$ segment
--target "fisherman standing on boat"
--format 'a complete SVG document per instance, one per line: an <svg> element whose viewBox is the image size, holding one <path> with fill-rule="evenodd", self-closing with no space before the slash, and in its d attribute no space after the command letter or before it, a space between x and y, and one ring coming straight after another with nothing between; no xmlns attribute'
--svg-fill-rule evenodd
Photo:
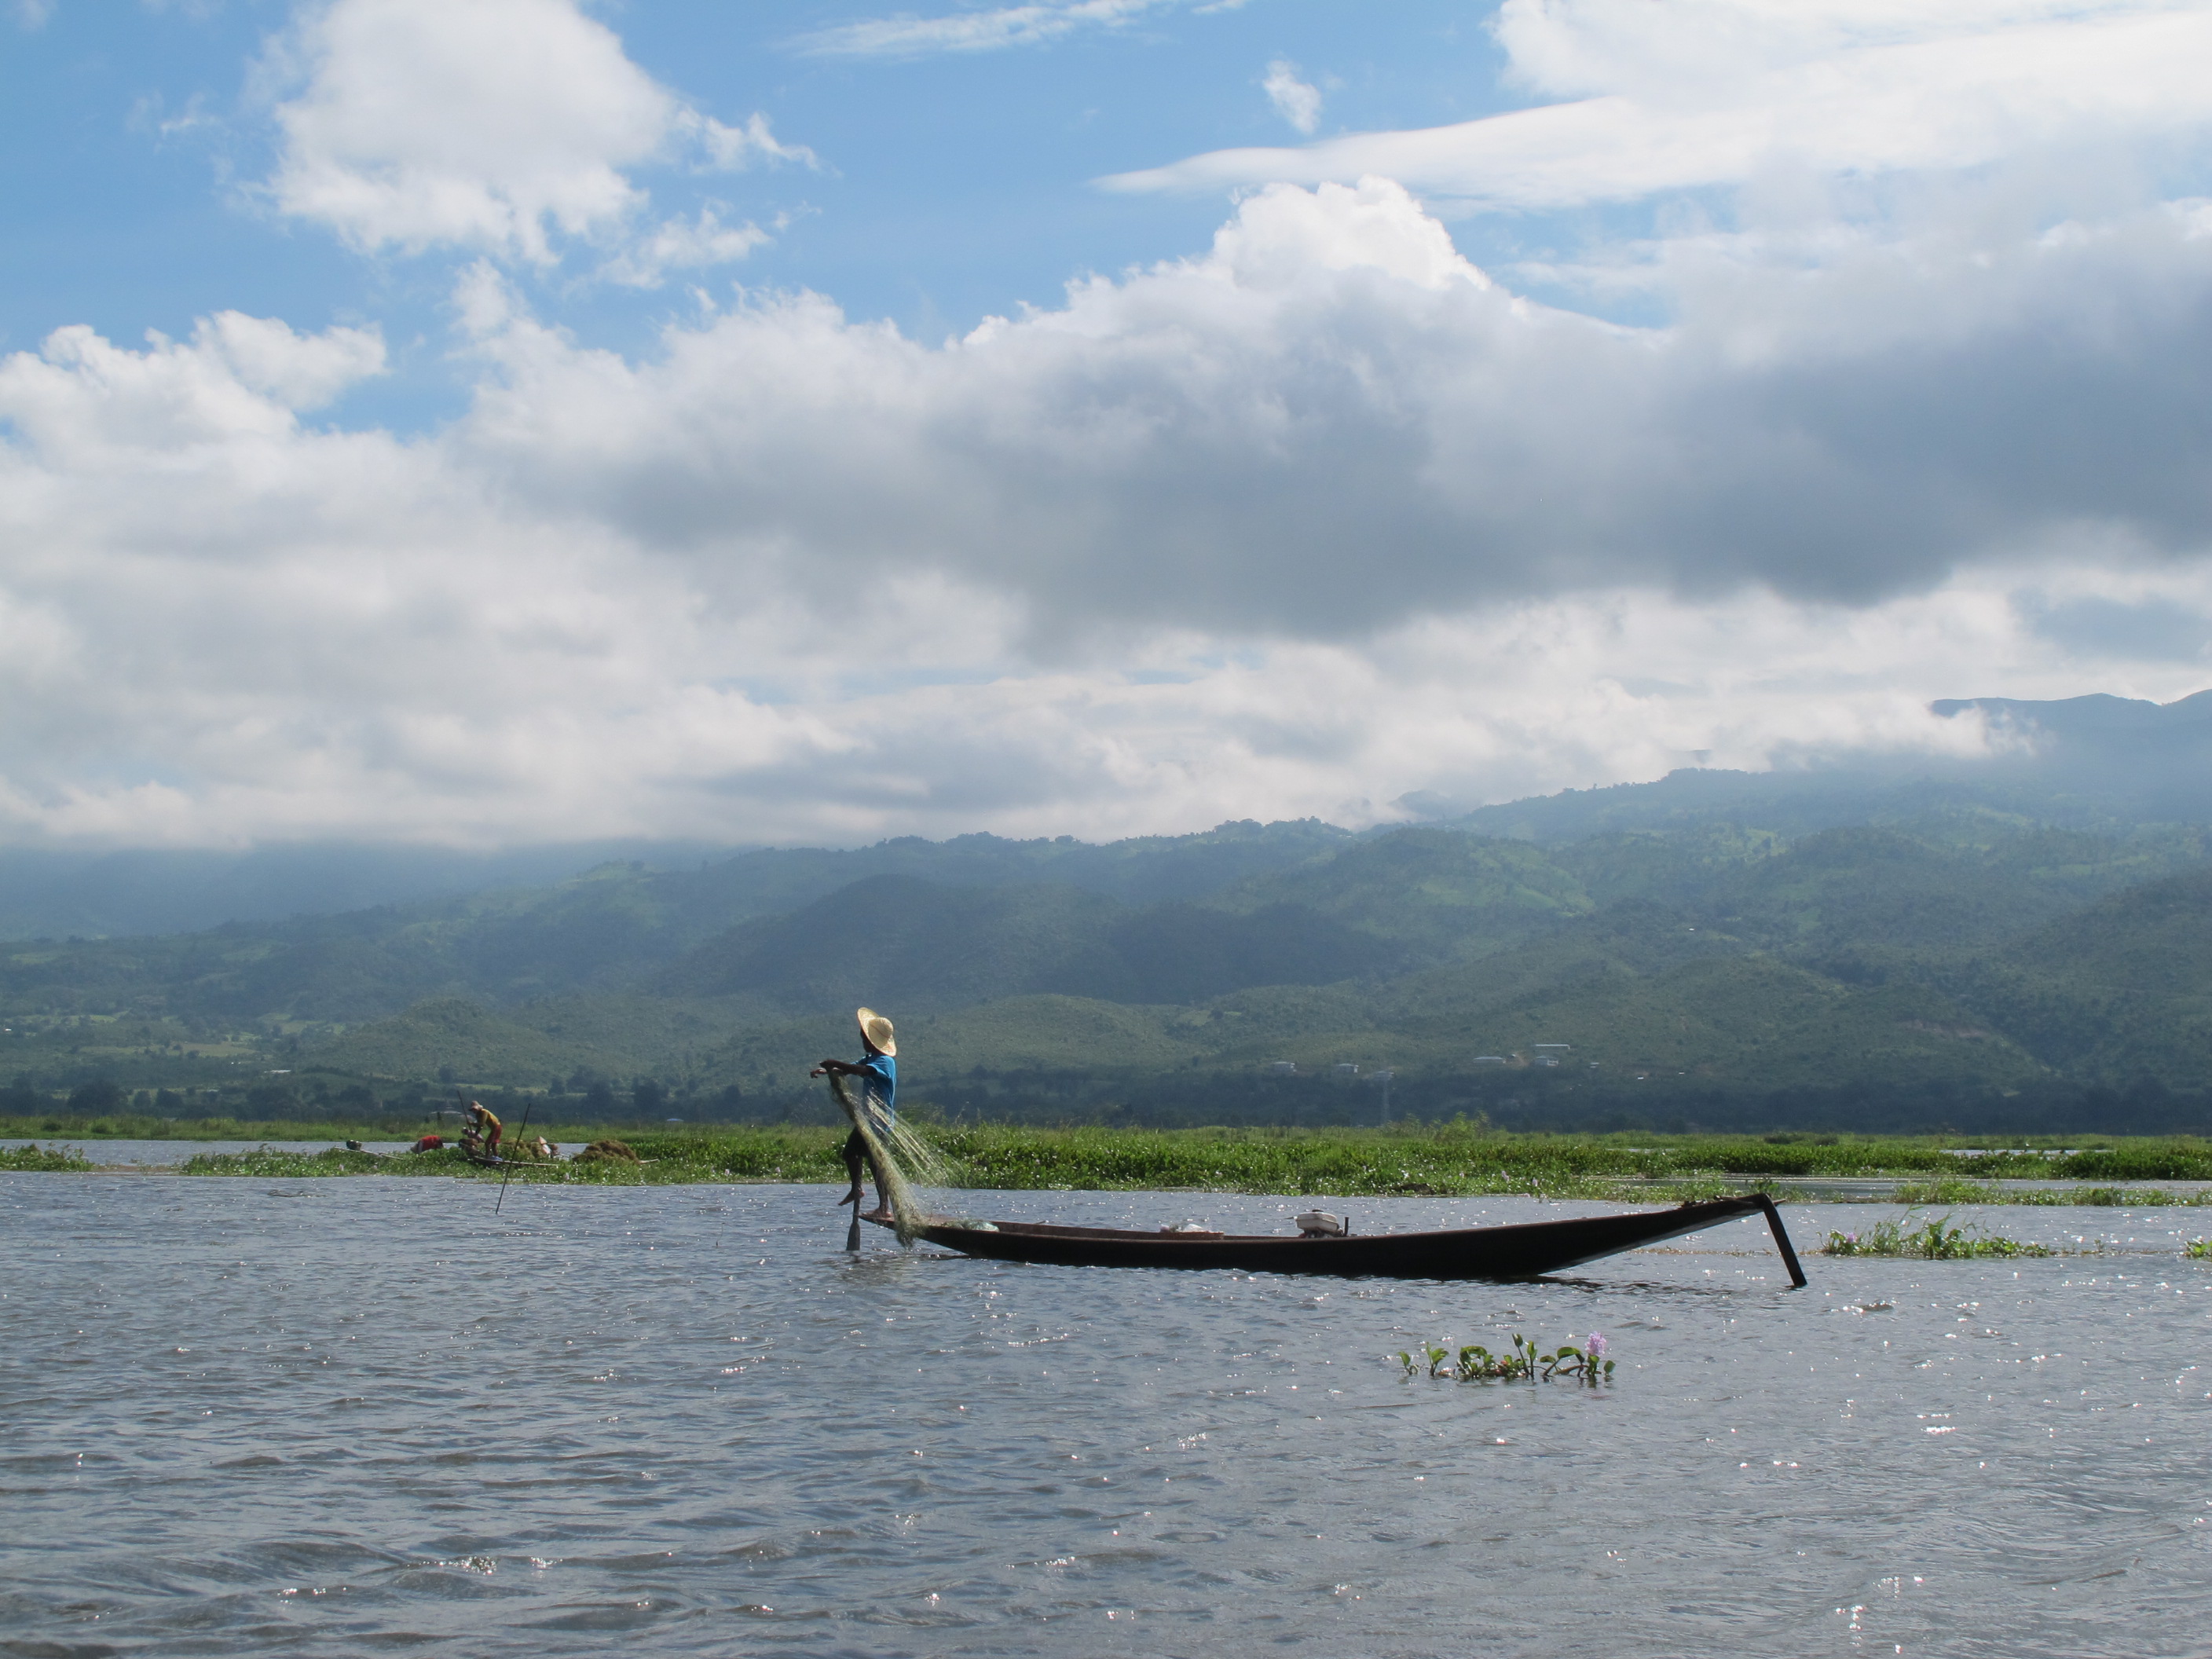
<svg viewBox="0 0 2212 1659"><path fill-rule="evenodd" d="M479 1102L470 1100L466 1106L469 1120L462 1138L463 1151L473 1155L497 1157L503 1128L501 1121Z"/></svg>
<svg viewBox="0 0 2212 1659"><path fill-rule="evenodd" d="M856 1011L866 1055L858 1064L825 1058L810 1075L817 1077L830 1075L854 1078L861 1085L860 1108L878 1139L886 1134L896 1120L896 1048L892 1021L864 1006ZM878 1200L876 1209L862 1218L880 1221L892 1220L884 1174L866 1138L856 1127L845 1144L842 1153L850 1177L850 1192L838 1202L858 1206L863 1197L862 1174L864 1161L874 1177Z"/></svg>

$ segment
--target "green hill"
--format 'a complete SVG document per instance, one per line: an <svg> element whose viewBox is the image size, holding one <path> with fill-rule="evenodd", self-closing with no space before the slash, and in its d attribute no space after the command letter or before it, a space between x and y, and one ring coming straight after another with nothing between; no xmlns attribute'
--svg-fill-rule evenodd
<svg viewBox="0 0 2212 1659"><path fill-rule="evenodd" d="M1285 906L1395 945L1401 958L1444 960L1492 951L1569 918L1587 915L1595 907L1582 881L1534 845L1443 830L1411 830L1390 833L1348 848L1324 861L1245 881L1212 901L1215 908L1248 913ZM1315 982L1285 975L1280 982Z"/></svg>
<svg viewBox="0 0 2212 1659"><path fill-rule="evenodd" d="M1423 1111L1633 1113L1637 1099L1946 1101L2071 1088L2079 1101L2212 1090L2212 893L2203 830L2144 823L2097 832L1949 799L1881 823L1810 826L1697 820L1539 843L1433 827L1356 837L1317 824L1252 825L1102 847L980 837L750 854L685 872L612 865L549 888L493 890L430 903L156 938L0 946L0 1006L22 1088L62 1090L96 1075L225 1100L269 1073L607 1091L757 1112L821 1103L806 1066L852 1047L851 1008L865 1001L900 1022L903 1081L917 1099L1030 1111L1367 1112L1366 1096L1327 1089L1389 1068L1399 1100Z"/></svg>
<svg viewBox="0 0 2212 1659"><path fill-rule="evenodd" d="M2140 993L2169 998L2212 997L2212 869L2203 869L2133 887L2051 922L2019 939L2006 954L2021 965L2063 964L2069 980L2102 989Z"/></svg>
<svg viewBox="0 0 2212 1659"><path fill-rule="evenodd" d="M595 1048L567 1041L496 1015L474 1002L459 998L424 1001L392 1018L362 1027L313 1050L313 1058L318 1069L390 1079L441 1076L470 1082L527 1080L535 1083L591 1066L601 1056Z"/></svg>
<svg viewBox="0 0 2212 1659"><path fill-rule="evenodd" d="M864 879L789 915L744 923L684 956L650 981L661 994L765 996L795 1009L874 1000L919 1011L938 1011L1006 996L1054 994L1131 1002L1192 1001L1266 979L1317 984L1380 969L1400 955L1372 935L1295 906L1272 903L1243 915L1171 902L1137 910L1070 886L947 887L900 875Z"/></svg>

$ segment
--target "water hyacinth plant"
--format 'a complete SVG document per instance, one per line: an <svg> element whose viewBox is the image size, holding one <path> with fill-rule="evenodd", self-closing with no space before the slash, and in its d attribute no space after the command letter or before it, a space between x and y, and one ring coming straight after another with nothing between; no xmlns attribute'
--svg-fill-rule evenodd
<svg viewBox="0 0 2212 1659"><path fill-rule="evenodd" d="M1861 1232L1832 1231L1820 1254L1834 1256L1878 1256L1936 1260L2049 1256L2057 1253L2048 1247L1997 1237L1972 1235L1964 1228L1948 1225L1949 1216L1907 1227L1904 1219L1879 1221Z"/></svg>
<svg viewBox="0 0 2212 1659"><path fill-rule="evenodd" d="M37 1172L82 1172L92 1170L94 1166L74 1148L53 1147L43 1148L34 1143L21 1148L0 1148L0 1170Z"/></svg>
<svg viewBox="0 0 2212 1659"><path fill-rule="evenodd" d="M2198 1238L2188 1242L2185 1249L2185 1257L2196 1260L2212 1260L2212 1239Z"/></svg>
<svg viewBox="0 0 2212 1659"><path fill-rule="evenodd" d="M1592 1333L1581 1347L1566 1342L1547 1354L1520 1333L1514 1333L1509 1351L1497 1355L1480 1344L1464 1345L1455 1352L1447 1346L1425 1345L1417 1352L1401 1352L1392 1356L1411 1378L1425 1366L1428 1376L1466 1381L1536 1381L1561 1377L1595 1386L1611 1378L1615 1362L1606 1357L1607 1340L1601 1334Z"/></svg>

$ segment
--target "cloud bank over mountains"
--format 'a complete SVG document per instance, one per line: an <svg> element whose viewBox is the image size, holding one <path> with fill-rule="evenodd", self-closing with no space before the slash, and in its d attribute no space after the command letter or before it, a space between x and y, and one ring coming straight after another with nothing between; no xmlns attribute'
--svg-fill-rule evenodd
<svg viewBox="0 0 2212 1659"><path fill-rule="evenodd" d="M552 266L634 287L745 251L758 228L659 218L635 172L651 156L708 168L815 160L756 118L725 126L638 70L611 30L561 0L441 9L415 0L336 0L283 36L270 204L373 258L452 259L456 356L475 379L466 412L420 436L319 416L386 365L374 330L220 313L185 339L125 344L76 326L0 362L0 836L191 843L338 835L478 843L645 835L756 841L856 840L899 831L1120 834L1304 813L1364 823L1416 792L1469 803L1702 764L1765 766L1861 747L1971 750L1984 729L1926 712L1934 696L2197 690L2211 631L2212 204L2160 179L2200 176L2203 95L2175 69L2206 8L1973 3L1956 8L1737 4L1511 0L1497 27L1523 84L1563 102L1452 129L1197 159L1123 184L1245 184L1207 251L1070 286L1063 301L933 343L842 314L831 295L720 289L627 356L537 317L509 274ZM1437 205L1643 200L1691 185L1732 191L1580 252L1561 281L1634 287L1665 310L1644 327L1532 300L1516 271L1468 264ZM527 34L529 52L488 50L498 26Z"/></svg>

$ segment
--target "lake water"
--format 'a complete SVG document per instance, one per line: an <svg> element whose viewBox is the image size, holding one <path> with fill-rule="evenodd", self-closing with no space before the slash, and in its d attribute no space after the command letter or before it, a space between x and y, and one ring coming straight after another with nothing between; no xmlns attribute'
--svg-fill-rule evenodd
<svg viewBox="0 0 2212 1659"><path fill-rule="evenodd" d="M1812 1287L1793 1292L1754 1223L1528 1285L1448 1285L993 1266L878 1243L848 1258L830 1188L522 1188L420 1180L282 1181L14 1175L0 1184L0 1654L662 1655L1831 1655L2146 1656L2204 1653L2212 1602L2212 1266L2182 1259L2191 1211L1961 1210L1993 1231L2103 1253L2020 1262L1807 1259ZM1425 1336L1499 1345L1515 1329L1543 1342L1603 1331L1620 1364L1611 1388L1409 1381L1382 1355ZM1150 1226L1186 1217L1272 1231L1303 1202L1170 1194L979 1194L987 1213ZM1499 1200L1346 1200L1362 1230L1549 1218L1603 1206ZM1792 1209L1801 1248L1880 1212Z"/></svg>
<svg viewBox="0 0 2212 1659"><path fill-rule="evenodd" d="M0 1139L0 1148L19 1148L30 1146L70 1150L100 1167L174 1167L198 1155L253 1152L264 1146L290 1153L313 1154L346 1145L345 1140L198 1140L177 1139L138 1140L62 1135L44 1139ZM383 1154L404 1152L413 1145L410 1141L374 1140L362 1143L368 1151Z"/></svg>

